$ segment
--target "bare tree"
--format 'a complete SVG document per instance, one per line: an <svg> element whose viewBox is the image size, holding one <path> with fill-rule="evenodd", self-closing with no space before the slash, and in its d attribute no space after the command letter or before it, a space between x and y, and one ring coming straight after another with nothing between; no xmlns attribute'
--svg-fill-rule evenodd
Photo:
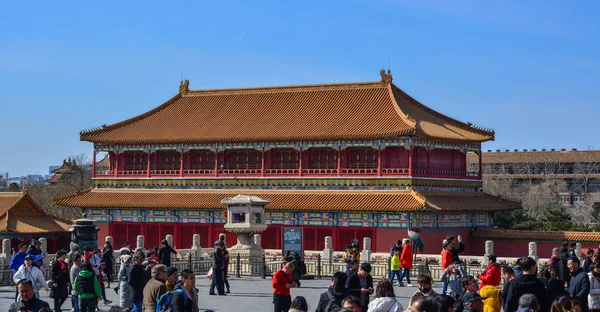
<svg viewBox="0 0 600 312"><path fill-rule="evenodd" d="M92 185L91 174L91 160L84 154L80 154L69 157L77 166L72 166L70 171L62 175L60 181L57 183L46 185L31 185L28 189L29 193L36 203L49 213L62 218L78 218L81 214L81 209L72 207L57 206L53 205L54 198L61 195L70 194L88 189Z"/></svg>

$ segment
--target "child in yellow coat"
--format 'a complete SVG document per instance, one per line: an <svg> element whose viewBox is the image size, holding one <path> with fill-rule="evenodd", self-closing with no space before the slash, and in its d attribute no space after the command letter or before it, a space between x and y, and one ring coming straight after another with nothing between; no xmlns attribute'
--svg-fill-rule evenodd
<svg viewBox="0 0 600 312"><path fill-rule="evenodd" d="M495 286L487 285L480 289L479 294L483 297L488 297L487 299L483 300L484 306L483 312L500 312L502 305L500 298L500 292Z"/></svg>
<svg viewBox="0 0 600 312"><path fill-rule="evenodd" d="M394 277L396 276L398 280L398 285L400 285L400 280L401 274L400 276L401 269L400 250L395 250L392 257L390 261L390 271L389 280L392 285L393 285Z"/></svg>

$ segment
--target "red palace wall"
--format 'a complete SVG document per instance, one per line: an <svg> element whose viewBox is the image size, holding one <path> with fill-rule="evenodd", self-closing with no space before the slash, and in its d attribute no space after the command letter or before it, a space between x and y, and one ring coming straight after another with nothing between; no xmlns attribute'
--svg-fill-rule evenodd
<svg viewBox="0 0 600 312"><path fill-rule="evenodd" d="M494 243L494 254L500 257L523 257L528 255L528 248L529 242L511 241L504 241L492 240ZM551 252L553 248L562 246L560 242L537 242L537 250L539 258L548 258L551 256ZM472 250L470 254L478 256L483 256L485 252L485 240L471 240ZM588 248L598 248L598 244L590 243L582 243L582 252L586 253Z"/></svg>

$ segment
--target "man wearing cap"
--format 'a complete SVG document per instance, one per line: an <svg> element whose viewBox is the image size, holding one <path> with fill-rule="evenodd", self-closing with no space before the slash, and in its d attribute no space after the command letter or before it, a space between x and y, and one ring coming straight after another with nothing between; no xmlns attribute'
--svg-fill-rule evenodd
<svg viewBox="0 0 600 312"><path fill-rule="evenodd" d="M166 273L167 271L167 276L165 285L167 289L167 291L173 291L178 281L178 270L174 267L168 267Z"/></svg>
<svg viewBox="0 0 600 312"><path fill-rule="evenodd" d="M213 276L210 287L209 291L209 295L216 295L214 291L216 286L218 295L226 295L224 291L223 272L222 270L224 262L223 252L222 252L225 247L224 241L218 240L215 243L215 247L213 252L212 261L212 268Z"/></svg>
<svg viewBox="0 0 600 312"><path fill-rule="evenodd" d="M41 245L42 245L40 241L36 240L32 240L31 243L31 245L27 251L27 254L34 256L35 255L40 255L42 254Z"/></svg>
<svg viewBox="0 0 600 312"><path fill-rule="evenodd" d="M483 312L484 304L483 305L483 300L487 299L489 297L483 297L478 294L479 293L473 292L469 292L464 295L463 300L464 306L464 310L462 311L469 312Z"/></svg>
<svg viewBox="0 0 600 312"><path fill-rule="evenodd" d="M402 240L398 239L395 244L395 245L391 247L390 252L390 256L394 256L395 251L399 251L401 255L402 251Z"/></svg>
<svg viewBox="0 0 600 312"><path fill-rule="evenodd" d="M358 272L359 266L359 262L358 260L354 258L350 258L348 261L348 268L346 272L345 273L347 277L349 277L353 274Z"/></svg>
<svg viewBox="0 0 600 312"><path fill-rule="evenodd" d="M13 274L15 273L24 262L24 260L27 255L27 249L28 245L24 243L23 243L19 245L19 251L12 256L9 267L13 270Z"/></svg>

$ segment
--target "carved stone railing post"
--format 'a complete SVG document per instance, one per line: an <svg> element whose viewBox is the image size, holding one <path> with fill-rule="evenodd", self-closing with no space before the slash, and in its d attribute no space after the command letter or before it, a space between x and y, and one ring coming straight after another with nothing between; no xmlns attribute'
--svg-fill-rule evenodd
<svg viewBox="0 0 600 312"><path fill-rule="evenodd" d="M329 263L331 266L331 264L333 260L333 253L334 251L332 245L332 237L330 236L326 236L325 239L325 247L322 254L322 260Z"/></svg>
<svg viewBox="0 0 600 312"><path fill-rule="evenodd" d="M202 253L201 251L201 247L200 238L201 240L200 234L194 234L193 237L193 242L192 249L195 253L195 256L198 260L200 258Z"/></svg>
<svg viewBox="0 0 600 312"><path fill-rule="evenodd" d="M261 244L261 234L255 234L254 237L254 241L255 245L260 246L258 247L262 247Z"/></svg>
<svg viewBox="0 0 600 312"><path fill-rule="evenodd" d="M538 259L537 247L537 243L535 242L530 242L529 245L529 251L528 256L532 258L536 261L536 265L538 263L539 257Z"/></svg>
<svg viewBox="0 0 600 312"><path fill-rule="evenodd" d="M138 235L137 237L136 246L136 250L141 248L144 252L145 251L144 246L144 236L142 235Z"/></svg>
<svg viewBox="0 0 600 312"><path fill-rule="evenodd" d="M363 238L363 249L361 252L361 262L366 263L370 263L371 259L372 252L371 247L371 238L367 237Z"/></svg>
<svg viewBox="0 0 600 312"><path fill-rule="evenodd" d="M488 256L492 254L494 254L494 245L493 241L489 240L488 240L486 241L485 242L485 252L484 257L487 259Z"/></svg>

